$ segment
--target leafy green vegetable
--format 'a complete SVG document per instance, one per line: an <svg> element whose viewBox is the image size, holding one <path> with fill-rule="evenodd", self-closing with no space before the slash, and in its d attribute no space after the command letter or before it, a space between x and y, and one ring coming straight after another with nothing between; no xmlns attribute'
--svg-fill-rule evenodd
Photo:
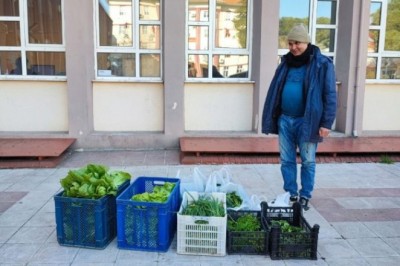
<svg viewBox="0 0 400 266"><path fill-rule="evenodd" d="M272 227L273 225L277 225L280 226L282 232L285 233L300 232L304 232L304 231L301 227L290 225L288 221L284 220L272 220L271 223Z"/></svg>
<svg viewBox="0 0 400 266"><path fill-rule="evenodd" d="M71 197L84 198L97 199L107 195L112 195L116 196L118 187L126 181L130 180L131 176L129 173L118 171L109 172L108 167L96 164L87 164L89 165L76 170L70 170L67 175L67 176L60 180L61 185L64 190L64 196Z"/></svg>
<svg viewBox="0 0 400 266"><path fill-rule="evenodd" d="M175 186L175 183L171 182L165 182L162 186L160 185L154 187L152 192L151 193L147 192L142 193L133 195L131 199L135 201L144 202L153 202L162 203L167 201L170 194Z"/></svg>
<svg viewBox="0 0 400 266"><path fill-rule="evenodd" d="M242 202L242 200L240 196L236 194L235 190L234 192L226 193L226 198L227 208L233 208L241 206Z"/></svg>
<svg viewBox="0 0 400 266"><path fill-rule="evenodd" d="M246 215L241 216L235 220L230 215L229 217L227 227L228 225L228 231L239 231L250 232L261 231L261 224L260 220L256 217L250 214L244 214Z"/></svg>
<svg viewBox="0 0 400 266"><path fill-rule="evenodd" d="M193 201L193 202L187 204L187 205L182 211L182 215L199 216L205 216L224 217L225 215L225 209L222 201L219 200L214 198L210 195L203 194L205 195L200 195L198 199ZM190 194L189 192L188 194L193 198Z"/></svg>

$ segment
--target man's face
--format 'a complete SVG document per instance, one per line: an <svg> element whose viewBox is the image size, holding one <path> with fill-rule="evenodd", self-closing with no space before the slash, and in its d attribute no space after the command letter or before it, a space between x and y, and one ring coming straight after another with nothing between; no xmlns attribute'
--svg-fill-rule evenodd
<svg viewBox="0 0 400 266"><path fill-rule="evenodd" d="M304 53L305 50L307 49L308 43L301 42L289 40L288 43L289 49L291 53L295 56L298 56Z"/></svg>

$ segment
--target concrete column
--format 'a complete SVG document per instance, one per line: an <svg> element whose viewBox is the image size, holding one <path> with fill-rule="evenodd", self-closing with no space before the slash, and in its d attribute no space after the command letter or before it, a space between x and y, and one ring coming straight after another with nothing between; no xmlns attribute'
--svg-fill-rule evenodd
<svg viewBox="0 0 400 266"><path fill-rule="evenodd" d="M253 110L253 115L254 119L253 124L253 130L261 134L261 121L264 103L269 85L274 75L277 64L279 25L279 0L272 0L266 1L258 0L254 0L253 13L253 30L252 35L253 39L252 56L252 76L251 80L255 81L254 89Z"/></svg>
<svg viewBox="0 0 400 266"><path fill-rule="evenodd" d="M184 135L184 91L185 69L185 16L186 12L185 5L186 0L176 0L172 1L164 1L163 7L164 11L163 36L163 67L164 73L163 77L164 81L164 104L165 114L164 125L165 135L168 136L178 137Z"/></svg>
<svg viewBox="0 0 400 266"><path fill-rule="evenodd" d="M94 36L93 13L95 9L93 5L93 1L69 0L64 2L64 6L66 58L66 66L68 93L69 136L78 138L77 144L84 138L90 134L93 130L93 118L92 81L94 77Z"/></svg>
<svg viewBox="0 0 400 266"><path fill-rule="evenodd" d="M365 80L369 22L369 1L359 0L353 1L341 1L339 6L338 25L336 55L336 60L335 64L336 68L337 79L340 83L338 90L338 104L336 122L336 131L342 132L348 135L352 135L356 136L362 133L362 117L365 86Z"/></svg>

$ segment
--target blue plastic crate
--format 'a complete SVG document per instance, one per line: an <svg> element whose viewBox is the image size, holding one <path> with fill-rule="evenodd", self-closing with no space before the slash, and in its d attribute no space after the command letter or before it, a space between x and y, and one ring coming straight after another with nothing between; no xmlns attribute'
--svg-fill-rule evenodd
<svg viewBox="0 0 400 266"><path fill-rule="evenodd" d="M103 249L116 237L116 197L108 195L98 199L73 198L63 196L64 190L54 196L55 203L55 207L57 238L59 244L65 246L83 247L86 248ZM126 180L119 188L117 194L121 193L123 190L129 186L130 182Z"/></svg>
<svg viewBox="0 0 400 266"><path fill-rule="evenodd" d="M180 180L175 178L151 177L138 177L126 190L117 197L117 230L118 248L124 249L150 251L167 252L176 231L177 219L177 214L180 204ZM171 182L176 184L168 199L165 203L139 202L131 200L133 195L147 192L151 193L155 186L162 185L166 182Z"/></svg>

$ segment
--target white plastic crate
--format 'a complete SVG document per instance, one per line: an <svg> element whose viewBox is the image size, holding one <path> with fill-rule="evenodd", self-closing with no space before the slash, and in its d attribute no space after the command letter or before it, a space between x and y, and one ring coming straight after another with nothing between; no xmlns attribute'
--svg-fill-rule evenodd
<svg viewBox="0 0 400 266"><path fill-rule="evenodd" d="M216 193L184 192L181 206L178 213L177 224L177 253L180 254L203 255L218 256L226 256L226 239L227 223L226 200L226 193ZM198 199L202 195L210 196L223 202L225 213L225 217L216 217L196 216L182 215L183 209L190 203Z"/></svg>

